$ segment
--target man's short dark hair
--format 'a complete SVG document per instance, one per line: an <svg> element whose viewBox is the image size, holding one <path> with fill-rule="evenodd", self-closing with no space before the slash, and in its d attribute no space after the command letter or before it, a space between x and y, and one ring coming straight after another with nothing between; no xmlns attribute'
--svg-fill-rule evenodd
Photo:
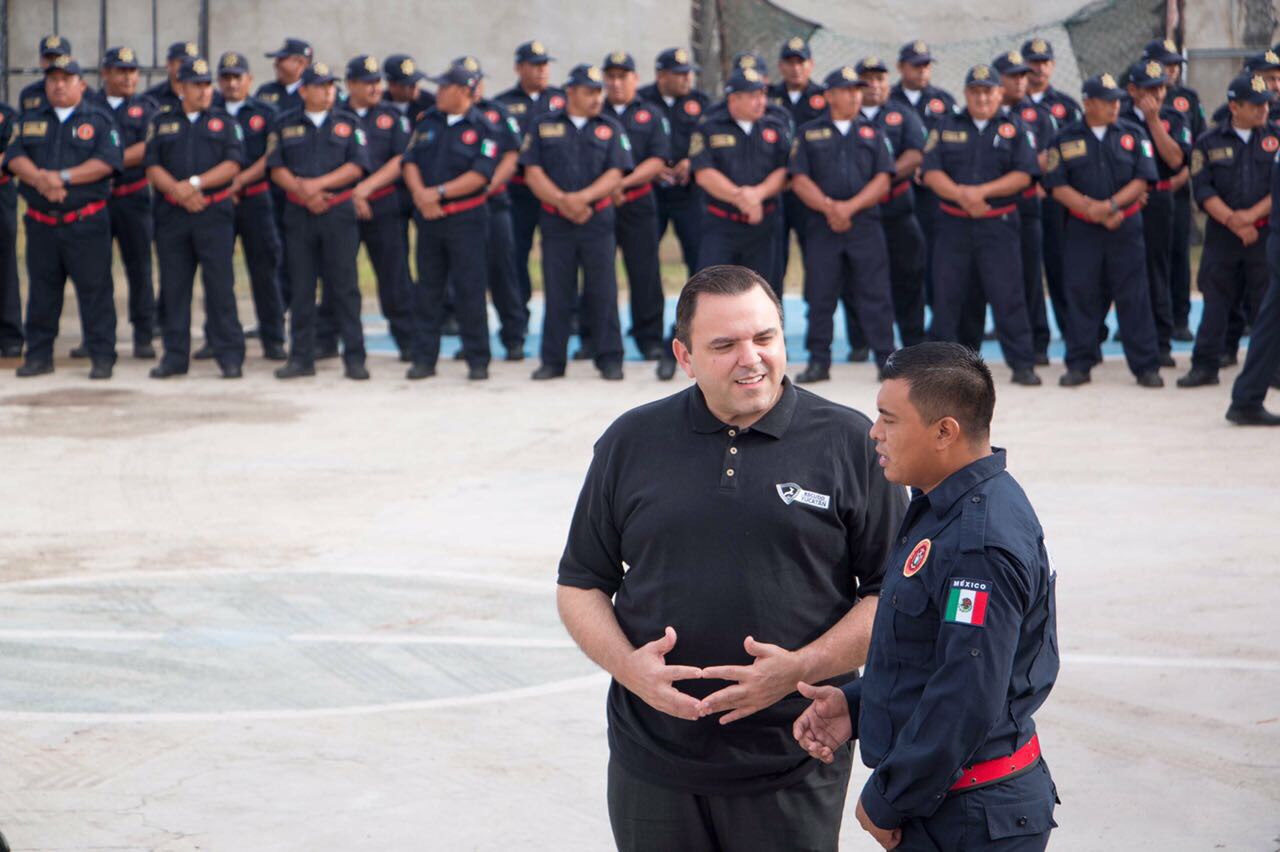
<svg viewBox="0 0 1280 852"><path fill-rule="evenodd" d="M895 351L885 364L882 374L884 380L897 379L908 383L910 401L927 424L949 416L954 418L970 441L986 440L989 436L995 401L995 391L991 372L979 354L966 346L949 342L928 342Z"/></svg>
<svg viewBox="0 0 1280 852"><path fill-rule="evenodd" d="M691 327L697 305L698 296L704 293L714 295L738 295L759 287L766 293L777 309L779 317L780 331L783 318L783 306L777 294L763 277L746 267L733 265L718 265L705 268L692 276L684 286L679 296L676 312L675 337L689 348Z"/></svg>

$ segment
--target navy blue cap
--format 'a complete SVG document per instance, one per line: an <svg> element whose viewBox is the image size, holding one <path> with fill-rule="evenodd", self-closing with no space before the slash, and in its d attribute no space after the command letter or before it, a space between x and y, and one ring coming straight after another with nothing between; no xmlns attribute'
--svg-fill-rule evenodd
<svg viewBox="0 0 1280 852"><path fill-rule="evenodd" d="M1164 64L1183 63L1185 59L1171 39L1155 39L1146 44L1143 51L1143 58L1148 58Z"/></svg>
<svg viewBox="0 0 1280 852"><path fill-rule="evenodd" d="M69 55L64 54L58 56L45 68L44 73L47 75L53 72L58 71L77 76L81 75L82 71L78 62Z"/></svg>
<svg viewBox="0 0 1280 852"><path fill-rule="evenodd" d="M305 57L309 59L313 56L312 47L306 40L290 37L285 39L282 47L275 51L266 53L265 56L269 58L282 58L296 55Z"/></svg>
<svg viewBox="0 0 1280 852"><path fill-rule="evenodd" d="M308 66L303 72L301 78L302 85L321 85L336 82L336 78L327 64L320 62L315 62Z"/></svg>
<svg viewBox="0 0 1280 852"><path fill-rule="evenodd" d="M211 70L206 59L199 57L184 59L177 73L177 82L186 83L190 82L201 83L208 83L212 82Z"/></svg>
<svg viewBox="0 0 1280 852"><path fill-rule="evenodd" d="M39 48L39 54L41 57L71 55L72 49L71 43L67 39L55 34L44 36L40 41Z"/></svg>
<svg viewBox="0 0 1280 852"><path fill-rule="evenodd" d="M918 40L903 45L900 49L898 61L908 63L912 65L921 65L928 64L934 61L928 46L924 41Z"/></svg>
<svg viewBox="0 0 1280 852"><path fill-rule="evenodd" d="M871 84L859 78L860 70L851 65L844 65L830 72L824 80L824 85L827 89L855 87L866 87Z"/></svg>
<svg viewBox="0 0 1280 852"><path fill-rule="evenodd" d="M1082 96L1086 99L1093 99L1111 101L1119 101L1124 97L1124 93L1110 73L1103 73L1089 78L1082 85Z"/></svg>
<svg viewBox="0 0 1280 852"><path fill-rule="evenodd" d="M763 75L767 74L766 65L765 61L762 55L751 51L742 51L735 54L733 58L731 67L734 69L753 69Z"/></svg>
<svg viewBox="0 0 1280 852"><path fill-rule="evenodd" d="M997 87L1001 85L998 76L998 72L994 71L991 66L984 64L978 64L969 69L965 77L965 87L975 86L988 87Z"/></svg>
<svg viewBox="0 0 1280 852"><path fill-rule="evenodd" d="M1126 78L1126 84L1135 86L1141 89L1151 89L1166 85L1166 81L1163 64L1153 58L1147 58L1138 61L1129 67Z"/></svg>
<svg viewBox="0 0 1280 852"><path fill-rule="evenodd" d="M450 65L460 67L465 71L480 79L484 77L481 64L477 57L470 55L466 55L455 58Z"/></svg>
<svg viewBox="0 0 1280 852"><path fill-rule="evenodd" d="M415 83L425 77L424 73L419 70L412 57L406 54L393 54L384 59L383 70L388 80L394 83Z"/></svg>
<svg viewBox="0 0 1280 852"><path fill-rule="evenodd" d="M233 75L237 76L249 73L249 64L246 56L240 53L232 51L228 51L221 55L218 64L218 75Z"/></svg>
<svg viewBox="0 0 1280 852"><path fill-rule="evenodd" d="M132 48L125 46L111 47L105 52L102 62L102 67L129 70L139 68L136 53Z"/></svg>
<svg viewBox="0 0 1280 852"><path fill-rule="evenodd" d="M855 69L858 74L877 72L888 73L888 68L882 59L876 56L869 56L863 58L856 64Z"/></svg>
<svg viewBox="0 0 1280 852"><path fill-rule="evenodd" d="M629 53L622 51L615 51L606 56L600 66L606 71L613 69L620 69L628 71L635 71L636 67L634 57Z"/></svg>
<svg viewBox="0 0 1280 852"><path fill-rule="evenodd" d="M474 88L479 82L482 76L477 72L468 71L463 65L451 64L442 74L435 76L429 76L425 78L439 86L453 85Z"/></svg>
<svg viewBox="0 0 1280 852"><path fill-rule="evenodd" d="M197 57L199 54L199 49L196 43L191 41L178 41L169 45L166 56L166 60L184 59Z"/></svg>
<svg viewBox="0 0 1280 852"><path fill-rule="evenodd" d="M1251 55L1246 58L1243 68L1244 71L1257 73L1263 71L1268 71L1280 69L1280 56L1273 50L1268 50L1264 52Z"/></svg>
<svg viewBox="0 0 1280 852"><path fill-rule="evenodd" d="M806 40L799 36L794 36L786 41L783 45L780 51L780 59L798 58L806 60L811 59L811 50Z"/></svg>
<svg viewBox="0 0 1280 852"><path fill-rule="evenodd" d="M762 74L754 68L743 68L739 67L734 70L726 82L724 87L726 94L752 92L764 89L768 86Z"/></svg>
<svg viewBox="0 0 1280 852"><path fill-rule="evenodd" d="M360 82L370 82L379 81L384 77L376 57L366 54L360 54L349 60L346 67L345 79Z"/></svg>
<svg viewBox="0 0 1280 852"><path fill-rule="evenodd" d="M1020 48L1025 61L1049 61L1054 59L1054 54L1052 44L1043 38L1035 37L1024 42Z"/></svg>
<svg viewBox="0 0 1280 852"><path fill-rule="evenodd" d="M554 57L550 56L542 42L535 40L520 44L515 50L515 62L520 63L543 64L554 60Z"/></svg>
<svg viewBox="0 0 1280 852"><path fill-rule="evenodd" d="M598 66L587 64L578 64L570 72L568 78L564 84L564 88L576 86L582 86L595 89L604 89L604 74Z"/></svg>
<svg viewBox="0 0 1280 852"><path fill-rule="evenodd" d="M1268 102L1272 100L1272 95L1262 77L1247 72L1234 78L1229 85L1227 92L1228 101L1242 102L1255 104Z"/></svg>
<svg viewBox="0 0 1280 852"><path fill-rule="evenodd" d="M1000 54L993 59L991 64L1000 75L1015 75L1029 72L1030 68L1025 63L1022 53L1018 50L1012 50Z"/></svg>
<svg viewBox="0 0 1280 852"><path fill-rule="evenodd" d="M655 61L655 70L679 73L685 73L699 70L698 66L692 62L691 55L688 49L680 47L666 49L658 54Z"/></svg>

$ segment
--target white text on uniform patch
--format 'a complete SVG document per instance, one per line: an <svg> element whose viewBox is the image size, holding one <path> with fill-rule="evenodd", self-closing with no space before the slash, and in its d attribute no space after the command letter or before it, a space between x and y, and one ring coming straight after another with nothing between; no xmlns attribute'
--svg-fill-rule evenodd
<svg viewBox="0 0 1280 852"><path fill-rule="evenodd" d="M784 503L788 505L797 502L813 507L823 509L828 509L830 505L830 496L804 489L796 483L790 482L776 485L777 492Z"/></svg>

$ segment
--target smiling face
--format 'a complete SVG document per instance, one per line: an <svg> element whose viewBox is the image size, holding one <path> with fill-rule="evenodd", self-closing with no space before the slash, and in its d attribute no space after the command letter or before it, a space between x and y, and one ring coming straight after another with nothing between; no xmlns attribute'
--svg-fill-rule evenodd
<svg viewBox="0 0 1280 852"><path fill-rule="evenodd" d="M980 85L970 85L965 90L966 106L972 118L979 121L991 119L996 113L1001 102L1002 91L1000 87Z"/></svg>
<svg viewBox="0 0 1280 852"><path fill-rule="evenodd" d="M757 421L774 406L780 397L786 366L786 354L780 312L775 302L759 285L744 292L732 295L702 293L698 297L686 344L678 339L674 344L677 359L688 376L697 382L712 413L723 422L744 428Z"/></svg>
<svg viewBox="0 0 1280 852"><path fill-rule="evenodd" d="M753 91L745 92L737 92L729 94L727 100L729 111L734 120L752 122L760 120L764 115L767 104L767 96L764 88Z"/></svg>

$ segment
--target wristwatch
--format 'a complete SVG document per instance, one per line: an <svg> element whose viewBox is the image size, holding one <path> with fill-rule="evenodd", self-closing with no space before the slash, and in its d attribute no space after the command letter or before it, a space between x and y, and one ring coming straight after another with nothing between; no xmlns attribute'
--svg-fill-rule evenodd
<svg viewBox="0 0 1280 852"><path fill-rule="evenodd" d="M66 185L71 182L71 173L69 169L63 169L58 172L58 175L63 184Z"/></svg>
<svg viewBox="0 0 1280 852"><path fill-rule="evenodd" d="M199 189L201 186L201 178L197 175L193 175L188 178L188 183L194 188Z"/></svg>
<svg viewBox="0 0 1280 852"><path fill-rule="evenodd" d="M442 183L436 187L439 201L443 201L446 197L445 184Z"/></svg>

